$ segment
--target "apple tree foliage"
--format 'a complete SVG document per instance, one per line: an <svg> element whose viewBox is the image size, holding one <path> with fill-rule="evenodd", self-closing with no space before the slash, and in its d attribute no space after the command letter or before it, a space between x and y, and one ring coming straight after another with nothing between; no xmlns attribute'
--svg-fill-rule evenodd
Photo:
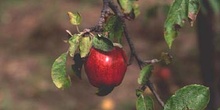
<svg viewBox="0 0 220 110"><path fill-rule="evenodd" d="M135 0L117 0L117 2L120 7L120 9L116 6L112 0L103 0L103 4L109 8L113 11L109 11L103 9L102 12L107 11L103 14L99 17L105 20L99 20L100 24L92 28L85 29L82 31L79 30L79 26L82 20L81 15L77 12L73 13L68 11L68 15L70 19L70 23L77 27L78 33L73 34L67 30L70 37L67 42L69 46L68 50L59 56L55 61L52 66L51 72L51 76L54 83L57 88L62 89L69 88L71 85L71 81L70 74L66 74L66 62L68 57L73 57L74 63L72 66L73 71L81 80L81 69L85 60L89 53L91 48L93 47L102 51L107 52L111 51L116 44L121 46L123 36L127 37L126 26L124 20L134 20L140 13L138 5ZM185 22L189 22L192 26L195 21L201 6L199 0L174 0L170 7L166 20L164 24L164 37L167 44L171 50L172 45L178 34L179 29L184 26ZM167 103L161 103L164 110L203 110L207 105L209 101L210 95L209 88L202 85L192 84L193 85L188 85L180 89L165 102ZM152 72L154 68L154 63L163 62L167 64L171 63L171 56L167 53L162 53L160 58L147 63L139 61L140 70L140 75L137 81L141 88L137 89L136 92L137 97L136 104L136 110L154 110L154 102L152 98L144 93L144 90L148 87L152 89L150 85L150 79ZM111 91L99 89L99 92L96 94L109 94ZM212 4L214 8L219 8L219 6L215 4ZM134 55L133 51L131 47L131 56ZM138 60L138 56L134 56L137 60ZM128 41L128 44L131 45L131 42Z"/></svg>

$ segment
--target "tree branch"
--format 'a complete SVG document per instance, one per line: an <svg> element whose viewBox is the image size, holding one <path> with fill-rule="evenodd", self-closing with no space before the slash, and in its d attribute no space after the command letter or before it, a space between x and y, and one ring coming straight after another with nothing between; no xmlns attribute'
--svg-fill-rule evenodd
<svg viewBox="0 0 220 110"><path fill-rule="evenodd" d="M109 1L107 0L103 0L103 7L101 13L101 15L99 19L98 25L99 27L103 27L103 23L105 22L105 17L107 17L108 16L110 12L109 5Z"/></svg>
<svg viewBox="0 0 220 110"><path fill-rule="evenodd" d="M122 22L123 26L123 32L129 45L130 51L131 51L130 56L129 62L128 66L129 65L133 62L134 57L137 62L140 69L141 70L143 65L145 65L159 62L161 60L156 59L144 61L140 59L136 52L134 45L128 33L127 27L125 21L126 18L125 18L123 13L120 10L117 5L116 6L112 0L103 0L103 6L99 20L97 25L93 27L84 29L82 33L81 31L81 34L84 34L92 32L102 32L103 30L103 25L105 21L105 18L109 16L110 12L110 9L118 16L120 21ZM162 107L164 106L164 102L162 101L157 93L154 88L152 84L149 79L146 85L147 86L148 86L151 91L154 95L159 103ZM143 89L146 89L146 87L144 86L140 87Z"/></svg>
<svg viewBox="0 0 220 110"><path fill-rule="evenodd" d="M105 21L105 19L108 15L109 17L110 11L109 4L109 0L103 0L103 5L100 17L98 21L98 24L92 27L84 29L82 33L83 34L89 33L92 32L102 32L103 30L103 25Z"/></svg>
<svg viewBox="0 0 220 110"><path fill-rule="evenodd" d="M135 49L134 46L134 45L128 33L128 32L124 18L123 14L114 3L112 0L108 0L109 2L109 6L115 14L119 17L121 22L122 22L123 26L124 37L125 36L127 41L129 45L130 51L131 49L130 60L129 59L130 63L129 61L130 64L133 58L133 56L136 60L138 64L140 69L142 69L142 65L144 64L148 64L156 62L159 62L159 60L154 60L156 59L149 61L151 62L147 61L142 61L137 54ZM151 82L150 83L150 79L147 83L147 85L156 98L159 103L162 107L164 107L164 103L159 96L155 90Z"/></svg>
<svg viewBox="0 0 220 110"><path fill-rule="evenodd" d="M123 14L113 2L112 0L109 0L109 5L113 12L119 17L121 22L122 22L123 26L123 30L125 31L123 31L127 41L129 45L129 47L131 51L129 62L130 65L133 59L134 56L137 61L140 68L141 69L143 63L142 61L136 53L136 51L134 47L134 45L129 36L127 28L125 21L123 17L124 17Z"/></svg>

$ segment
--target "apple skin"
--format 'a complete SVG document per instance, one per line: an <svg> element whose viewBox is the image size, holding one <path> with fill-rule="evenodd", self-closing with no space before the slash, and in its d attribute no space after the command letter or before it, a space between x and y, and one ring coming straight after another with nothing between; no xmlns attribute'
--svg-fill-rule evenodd
<svg viewBox="0 0 220 110"><path fill-rule="evenodd" d="M112 88L121 84L122 81L124 76L127 69L127 58L122 48L115 46L112 50L108 52L104 52L93 47L91 48L90 53L87 58L84 65L85 71L89 80L90 83L94 86L98 88Z"/></svg>

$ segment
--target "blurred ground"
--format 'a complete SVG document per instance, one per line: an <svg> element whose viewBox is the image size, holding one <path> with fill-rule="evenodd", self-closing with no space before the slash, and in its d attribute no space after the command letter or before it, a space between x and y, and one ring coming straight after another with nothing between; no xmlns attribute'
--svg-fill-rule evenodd
<svg viewBox="0 0 220 110"><path fill-rule="evenodd" d="M67 39L66 29L76 32L75 28L70 25L66 12L71 11L78 11L82 15L83 21L80 29L90 27L96 24L99 16L102 5L101 1L91 0L35 0L1 0L0 3L0 110L84 110L135 110L135 90L138 86L137 81L139 70L135 63L128 68L126 75L121 85L115 88L111 94L105 97L99 97L95 95L96 89L89 84L86 76L83 73L83 81L73 77L72 81L73 83L71 88L63 91L56 88L52 82L50 75L50 71L52 64L56 57L67 49L67 45L62 41ZM139 1L141 8L141 15L134 21L128 23L129 33L134 43L138 53L143 59L149 59L158 58L161 52L168 50L163 38L163 25L165 18L164 14L160 9L157 15L151 17L147 17L147 9L152 7L156 4L162 5L163 3L150 0L148 1ZM190 28L188 23L181 31L179 37L174 44L175 46L172 51L174 58L174 63L168 67L172 70L170 81L166 81L165 85L163 89L167 89L170 93L187 84L196 83L201 83L200 72L198 68L198 54L196 38L194 28ZM159 81L153 77L153 79L157 84L164 83ZM163 99L166 99L170 94L161 95ZM125 49L129 55L129 50L125 41ZM71 72L70 67L67 72ZM164 94L162 90L160 94Z"/></svg>

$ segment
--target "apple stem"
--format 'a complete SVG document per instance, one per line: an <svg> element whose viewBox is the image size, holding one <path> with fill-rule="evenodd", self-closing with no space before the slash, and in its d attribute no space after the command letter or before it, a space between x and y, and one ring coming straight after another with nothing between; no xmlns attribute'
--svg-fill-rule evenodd
<svg viewBox="0 0 220 110"><path fill-rule="evenodd" d="M120 10L116 4L111 0L103 0L103 6L100 17L98 23L98 24L93 27L84 29L83 32L81 32L82 35L85 34L93 32L102 32L103 30L103 25L105 21L105 18L109 16L111 12L110 13L110 9L118 16L120 21L123 25L122 24L123 30L123 32L126 39L129 45L130 51L130 58L128 64L130 66L134 59L136 60L140 69L141 70L144 65L156 63L160 62L160 60L156 59L143 61L137 54L133 43L128 33L127 27L125 21L126 18L125 18L123 13ZM145 90L147 88L144 86L148 86L151 91L154 95L161 106L164 107L164 103L159 96L160 95L156 92L154 87L150 80L148 80L147 84L141 87L141 88Z"/></svg>
<svg viewBox="0 0 220 110"><path fill-rule="evenodd" d="M132 64L130 63L134 60L132 59L135 58L138 64L140 69L142 69L142 66L146 64L150 64L158 62L160 62L160 60L156 59L155 59L148 61L142 61L138 55L137 54L133 43L128 33L127 27L125 22L123 13L122 13L114 3L112 0L103 0L103 3L107 3L105 2L108 1L109 6L115 14L119 17L121 22L122 22L123 26L124 34L129 45L129 47L131 51L129 62L128 66L130 64ZM154 95L161 106L164 107L164 103L161 98L160 98L158 93L156 92L154 87L153 86L153 85L149 79L147 83L148 84L146 84Z"/></svg>

